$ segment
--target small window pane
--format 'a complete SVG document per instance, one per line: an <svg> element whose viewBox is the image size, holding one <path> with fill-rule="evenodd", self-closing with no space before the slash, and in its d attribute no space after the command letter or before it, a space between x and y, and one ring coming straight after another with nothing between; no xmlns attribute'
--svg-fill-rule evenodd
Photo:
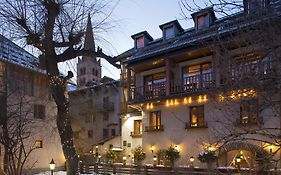
<svg viewBox="0 0 281 175"><path fill-rule="evenodd" d="M173 27L169 27L164 29L165 33L165 38L168 39L175 37L174 27L173 29Z"/></svg>
<svg viewBox="0 0 281 175"><path fill-rule="evenodd" d="M144 47L144 37L143 36L136 39L136 46L137 48L141 48Z"/></svg>

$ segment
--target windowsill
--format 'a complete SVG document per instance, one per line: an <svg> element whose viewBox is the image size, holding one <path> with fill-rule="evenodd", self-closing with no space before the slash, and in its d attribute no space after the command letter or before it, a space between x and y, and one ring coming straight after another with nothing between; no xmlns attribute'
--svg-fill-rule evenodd
<svg viewBox="0 0 281 175"><path fill-rule="evenodd" d="M185 129L189 129L198 128L208 128L208 126L207 122L202 123L204 124L192 125L190 123L186 123Z"/></svg>
<svg viewBox="0 0 281 175"><path fill-rule="evenodd" d="M142 133L140 132L141 133L137 133L131 132L130 135L131 137L136 138L142 137Z"/></svg>
<svg viewBox="0 0 281 175"><path fill-rule="evenodd" d="M160 125L156 127L154 126L146 126L145 128L145 132L155 132L164 131L164 126L162 125Z"/></svg>

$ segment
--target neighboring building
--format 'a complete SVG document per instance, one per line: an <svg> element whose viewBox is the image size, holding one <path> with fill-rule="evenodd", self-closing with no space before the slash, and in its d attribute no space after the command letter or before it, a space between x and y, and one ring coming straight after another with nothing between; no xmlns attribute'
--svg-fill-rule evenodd
<svg viewBox="0 0 281 175"><path fill-rule="evenodd" d="M161 149L166 149L171 145L180 152L181 157L177 165L187 165L190 157L196 157L204 150L215 150L217 145L211 144L217 133L231 133L233 129L245 130L251 128L280 128L280 116L276 118L271 107L265 107L265 103L260 87L252 83L258 83L264 86L280 87L280 80L273 78L273 75L280 75L280 52L274 55L270 49L262 50L261 47L266 38L258 40L257 34L250 45L244 41L254 33L255 27L259 27L270 17L275 22L280 22L275 15L280 12L280 1L275 1L268 3L261 1L244 1L245 11L218 20L212 7L204 9L191 15L196 27L184 30L177 20L169 22L159 26L163 33L163 37L155 40L145 31L132 36L135 47L121 54L116 58L121 62L122 108L122 145L125 150L134 148L141 144L147 154L145 163L153 163L153 157L158 155L158 164L163 164L162 157L157 154ZM240 154L244 156L241 166L246 168L253 167L255 163L255 156L257 152L266 154L278 149L261 142L250 141L241 143L242 137L235 142L230 142L219 153L219 166L237 166L233 160ZM196 158L194 166L203 166ZM275 40L280 36L277 32ZM274 139L269 141L274 143ZM252 133L251 137L256 136Z"/></svg>
<svg viewBox="0 0 281 175"><path fill-rule="evenodd" d="M99 82L101 79L101 63L99 58L98 62L96 57L87 56L83 56L82 59L78 58L77 71L77 88L84 87L88 84L87 83L94 81ZM92 25L90 15L89 14L86 30L84 47L86 51L87 50L95 51L94 35L93 34Z"/></svg>
<svg viewBox="0 0 281 175"><path fill-rule="evenodd" d="M73 131L74 133L74 143L79 155L86 154L92 152L95 147L99 145L100 153L104 152L106 147L108 150L110 143L114 147L120 147L120 138L121 128L119 111L120 95L120 82L111 79L104 82L102 81L109 78L103 78L99 84L90 86L86 88L81 88L77 90L69 92L70 106L70 113Z"/></svg>
<svg viewBox="0 0 281 175"><path fill-rule="evenodd" d="M96 150L97 145L99 148L99 155L110 147L120 148L121 144L120 138L121 130L119 106L120 104L120 81L117 81L105 76L106 77L101 78L101 69L100 60L97 61L96 57L81 57L83 58L78 60L77 69L77 79L78 89L69 92L70 109L70 113L74 136L74 143L77 150L80 155L84 155ZM91 19L89 15L86 31L84 48L94 51L95 47L94 38L92 28Z"/></svg>
<svg viewBox="0 0 281 175"><path fill-rule="evenodd" d="M0 96L1 104L0 109L1 121L6 118L8 118L9 126L13 124L18 126L19 131L25 132L20 136L25 137L27 133L31 134L24 141L25 149L37 147L28 158L24 168L31 169L49 169L49 163L53 157L57 166L64 166L65 161L61 146L60 138L56 126L56 106L53 100L52 100L48 85L48 80L45 71L39 68L39 59L24 50L0 34ZM4 150L3 145L1 145L1 168L3 168L3 162ZM25 120L22 131L17 119L20 119Z"/></svg>

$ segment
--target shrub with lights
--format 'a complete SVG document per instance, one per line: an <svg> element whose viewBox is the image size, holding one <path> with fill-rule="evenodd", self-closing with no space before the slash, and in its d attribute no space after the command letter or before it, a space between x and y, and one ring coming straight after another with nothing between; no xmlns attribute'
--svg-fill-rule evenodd
<svg viewBox="0 0 281 175"><path fill-rule="evenodd" d="M144 159L146 158L146 154L141 146L139 146L133 150L134 162L137 164L141 164Z"/></svg>
<svg viewBox="0 0 281 175"><path fill-rule="evenodd" d="M117 158L117 153L115 151L109 150L108 150L105 155L106 160L107 158L108 163L114 163Z"/></svg>
<svg viewBox="0 0 281 175"><path fill-rule="evenodd" d="M211 168L212 163L217 159L217 157L215 153L215 151L204 151L198 154L198 158L200 162L205 163L207 164L208 168Z"/></svg>
<svg viewBox="0 0 281 175"><path fill-rule="evenodd" d="M166 160L167 160L169 161L172 168L174 167L175 161L177 161L180 157L179 151L173 147L171 145L169 148L165 150L165 156Z"/></svg>

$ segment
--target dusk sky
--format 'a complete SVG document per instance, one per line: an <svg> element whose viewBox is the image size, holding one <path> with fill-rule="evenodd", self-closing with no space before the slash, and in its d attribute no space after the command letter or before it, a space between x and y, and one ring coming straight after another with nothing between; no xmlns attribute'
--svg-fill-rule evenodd
<svg viewBox="0 0 281 175"><path fill-rule="evenodd" d="M173 20L178 19L180 23L184 29L193 26L193 20L182 20L181 11L177 0L122 0L121 0L115 9L113 13L111 19L117 21L117 26L108 33L102 37L110 43L106 42L102 44L105 51L110 54L115 56L133 47L133 41L131 35L135 34L142 31L147 30L151 36L155 39L161 37L162 34L159 25L160 25ZM119 72L110 65L102 61L103 70L103 75L109 76L115 79L119 79Z"/></svg>

